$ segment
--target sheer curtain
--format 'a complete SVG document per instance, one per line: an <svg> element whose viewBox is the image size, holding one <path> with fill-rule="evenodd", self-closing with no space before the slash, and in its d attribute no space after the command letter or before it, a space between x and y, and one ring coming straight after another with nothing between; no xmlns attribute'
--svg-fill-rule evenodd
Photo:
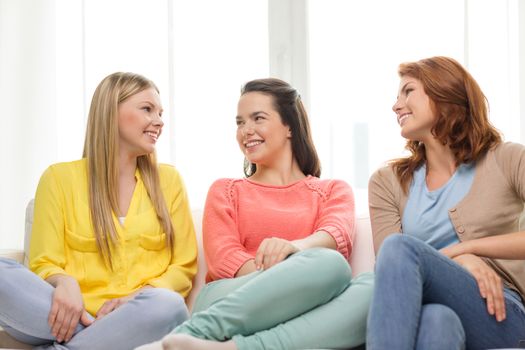
<svg viewBox="0 0 525 350"><path fill-rule="evenodd" d="M3 107L0 116L4 133L0 141L4 154L0 176L0 249L23 247L24 205L33 197L39 177L46 167L54 162L74 160L81 156L87 112L94 88L103 77L115 71L133 71L151 78L159 86L165 111L165 129L158 145L159 160L176 165L185 180L192 207L202 207L208 187L218 177L242 177L242 156L235 142L235 116L240 87L248 80L271 75L283 78L299 89L311 115L314 137L323 165L323 177L343 178L356 190L358 211L366 211L366 188L369 175L386 160L403 155L403 143L391 108L397 92L397 64L434 55L451 55L467 66L481 85L489 100L493 123L504 132L507 140L525 140L525 4L516 0L375 0L370 1L244 0L0 0L0 102Z"/></svg>
<svg viewBox="0 0 525 350"><path fill-rule="evenodd" d="M269 76L268 29L267 0L231 0L225 1L197 0L195 1L175 1L172 8L173 24L173 89L170 102L172 106L173 127L170 137L172 141L172 161L180 170L185 180L192 207L203 207L208 188L213 181L221 177L243 177L243 157L235 139L237 103L242 85L249 80Z"/></svg>
<svg viewBox="0 0 525 350"><path fill-rule="evenodd" d="M139 0L0 0L0 98L4 108L1 114L4 136L0 138L3 150L8 150L1 175L0 224L0 249L21 248L23 243L25 205L34 195L40 174L52 163L81 158L88 108L94 89L103 77L115 71L131 71L145 75L158 85L165 111L165 128L157 147L160 162L175 164L186 181L192 206L202 207L209 186L215 178L229 176L242 177L242 156L235 143L235 120L236 106L241 86L249 79L269 76L267 0L230 0L222 2L211 0L161 0L157 1Z"/></svg>
<svg viewBox="0 0 525 350"><path fill-rule="evenodd" d="M339 0L309 1L311 107L314 129L324 166L324 176L343 178L354 186L359 208L366 210L368 177L387 160L403 155L404 139L400 136L396 118L391 109L397 94L398 84L397 67L399 63L438 55L451 56L466 66L477 80L489 100L492 120L509 141L520 141L519 97L517 96L518 58L517 2L496 0L468 1L447 0L439 1L400 0L392 1L381 0L361 2Z"/></svg>

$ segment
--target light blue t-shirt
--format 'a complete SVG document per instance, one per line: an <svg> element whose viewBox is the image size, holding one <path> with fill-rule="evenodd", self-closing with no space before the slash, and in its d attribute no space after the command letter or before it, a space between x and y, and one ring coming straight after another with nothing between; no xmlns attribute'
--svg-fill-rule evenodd
<svg viewBox="0 0 525 350"><path fill-rule="evenodd" d="M445 185L438 189L433 191L429 191L426 184L426 166L422 166L414 172L414 177L409 189L408 197L402 220L403 233L412 235L424 241L433 247L439 249L460 242L450 219L448 210L457 205L465 196L470 190L473 180L475 172L475 164L462 164L457 168L455 172Z"/></svg>

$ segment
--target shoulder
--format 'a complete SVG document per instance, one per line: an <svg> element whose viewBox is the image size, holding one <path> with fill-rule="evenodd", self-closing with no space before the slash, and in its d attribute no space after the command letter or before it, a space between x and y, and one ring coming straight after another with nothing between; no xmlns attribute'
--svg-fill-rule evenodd
<svg viewBox="0 0 525 350"><path fill-rule="evenodd" d="M523 156L525 153L525 146L521 144L512 142L506 142L499 145L487 153L491 154L492 153L497 160L503 161Z"/></svg>
<svg viewBox="0 0 525 350"><path fill-rule="evenodd" d="M159 163L158 165L158 169L159 175L161 182L166 181L181 181L181 177L179 172L176 168L176 167L170 164L163 163Z"/></svg>
<svg viewBox="0 0 525 350"><path fill-rule="evenodd" d="M39 180L35 196L41 198L52 198L60 193L62 194L81 193L87 189L87 163L85 159L75 161L56 163L48 166L42 174Z"/></svg>
<svg viewBox="0 0 525 350"><path fill-rule="evenodd" d="M239 190L243 186L244 182L243 179L227 178L221 178L214 181L210 187L208 193L208 197L212 196L215 197L219 196L224 197L231 199L235 196L235 192Z"/></svg>
<svg viewBox="0 0 525 350"><path fill-rule="evenodd" d="M488 169L492 172L494 168L500 169L503 173L512 172L514 169L523 167L525 162L525 148L522 144L510 142L505 142L488 151L486 155L480 160L479 164L481 168Z"/></svg>
<svg viewBox="0 0 525 350"><path fill-rule="evenodd" d="M374 172L371 176L369 182L369 186L383 185L383 186L387 185L390 186L394 184L398 183L397 178L391 165L386 165L381 167Z"/></svg>
<svg viewBox="0 0 525 350"><path fill-rule="evenodd" d="M211 188L224 188L231 187L235 185L243 182L243 179L229 178L221 178L216 180L212 183Z"/></svg>
<svg viewBox="0 0 525 350"><path fill-rule="evenodd" d="M389 180L395 177L394 168L390 165L384 165L376 170L372 175L371 178L384 179L389 179Z"/></svg>
<svg viewBox="0 0 525 350"><path fill-rule="evenodd" d="M164 163L160 163L158 164L159 174L162 175L168 175L166 176L173 175L179 175L179 173L175 166L171 164Z"/></svg>
<svg viewBox="0 0 525 350"><path fill-rule="evenodd" d="M226 189L240 186L244 183L243 179L229 178L222 178L215 180L210 187L210 189Z"/></svg>
<svg viewBox="0 0 525 350"><path fill-rule="evenodd" d="M229 197L233 195L234 188L240 187L244 183L243 179L227 178L221 178L214 181L210 187L209 192L214 194L218 194L225 195Z"/></svg>
<svg viewBox="0 0 525 350"><path fill-rule="evenodd" d="M78 160L73 161L56 163L49 166L48 169L50 169L54 172L57 173L70 172L81 171L85 171L87 168L87 159L83 158Z"/></svg>
<svg viewBox="0 0 525 350"><path fill-rule="evenodd" d="M309 177L305 182L306 187L312 191L318 194L325 199L326 199L335 194L348 194L353 196L352 188L348 183L343 180L339 179L322 179L315 177Z"/></svg>
<svg viewBox="0 0 525 350"><path fill-rule="evenodd" d="M165 196L170 197L175 195L184 189L184 185L183 180L179 172L174 166L169 164L159 163L157 167L158 171L159 181L161 190Z"/></svg>
<svg viewBox="0 0 525 350"><path fill-rule="evenodd" d="M374 202L378 200L383 200L386 198L390 198L399 203L403 202L403 198L406 199L406 195L403 190L392 166L390 165L385 165L374 172L369 179L368 190L368 194L369 202Z"/></svg>
<svg viewBox="0 0 525 350"><path fill-rule="evenodd" d="M54 178L62 182L72 182L87 179L87 161L85 158L83 159L67 162L62 162L53 164L48 167L44 172L42 176L43 179L48 178Z"/></svg>

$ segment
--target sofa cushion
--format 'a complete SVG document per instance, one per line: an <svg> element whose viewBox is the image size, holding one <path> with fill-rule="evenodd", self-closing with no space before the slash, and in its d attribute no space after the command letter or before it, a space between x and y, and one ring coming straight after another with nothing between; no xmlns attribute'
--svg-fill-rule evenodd
<svg viewBox="0 0 525 350"><path fill-rule="evenodd" d="M354 276L362 272L369 271L373 271L375 259L373 248L370 222L367 214L356 216L356 234L352 253L349 260L352 270ZM204 285L207 268L203 250L202 237L202 221L203 211L198 209L192 211L192 213L198 244L198 271L193 280L193 287L191 292L186 299L187 304L190 311L200 290ZM24 251L6 251L0 255L8 257L24 263L27 267L31 231L33 220L34 200L31 200L26 207ZM13 339L4 331L0 327L0 348L26 349L30 347Z"/></svg>

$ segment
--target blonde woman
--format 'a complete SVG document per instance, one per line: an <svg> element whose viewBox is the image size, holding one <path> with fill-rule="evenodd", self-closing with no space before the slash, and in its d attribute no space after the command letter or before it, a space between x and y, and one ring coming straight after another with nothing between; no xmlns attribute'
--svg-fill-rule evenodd
<svg viewBox="0 0 525 350"><path fill-rule="evenodd" d="M23 342L49 349L128 349L159 338L184 321L188 315L184 300L191 288L191 281L196 271L197 247L188 203L181 177L173 166L156 164L155 145L163 127L161 102L157 87L148 79L133 73L114 73L103 80L95 90L90 109L83 158L76 161L51 165L42 176L35 196L35 212L30 251L30 270L10 260L0 260L0 325L15 338Z"/></svg>

